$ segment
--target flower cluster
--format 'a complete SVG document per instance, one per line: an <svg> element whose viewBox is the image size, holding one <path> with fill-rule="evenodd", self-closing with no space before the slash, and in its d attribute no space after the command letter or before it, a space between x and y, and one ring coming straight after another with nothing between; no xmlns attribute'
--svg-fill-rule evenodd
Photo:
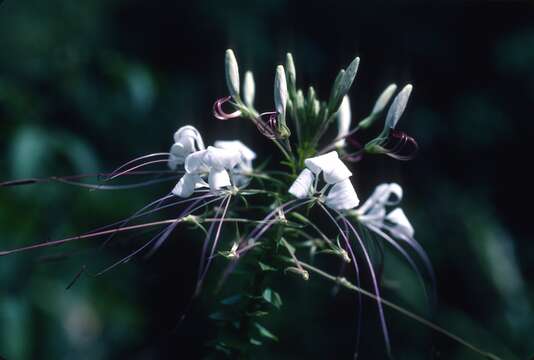
<svg viewBox="0 0 534 360"><path fill-rule="evenodd" d="M150 255L160 248L179 224L188 223L205 230L195 295L199 292L212 262L219 254L230 260L220 282L231 274L245 254L252 252L256 271L274 271L280 269L287 273L295 273L308 280L310 271L335 280L338 285L354 288L343 275L350 271L343 266L340 276L331 276L304 261L301 249L309 248L310 257L320 254L334 254L354 267L351 274L359 287L362 263L370 276L386 345L389 352L389 337L381 300L380 281L359 225L364 226L405 257L419 275L418 267L409 251L414 251L424 263L432 278L430 262L423 249L414 239L414 230L403 211L398 207L403 195L402 187L394 183L380 184L362 206L351 179L353 173L344 162L360 161L369 155L384 154L396 159L408 160L418 148L413 138L395 129L406 107L413 86L407 84L393 99L397 86L393 83L382 92L368 116L357 122L353 122L348 93L356 77L360 62L358 57L338 73L327 100L321 100L312 86L305 92L297 87L295 66L292 54L287 54L285 66L277 65L274 78L273 108L261 113L254 108L255 84L252 72L246 71L242 85L237 60L232 50L227 50L225 57L226 81L229 94L215 101L213 111L215 119L226 120L242 118L250 120L262 134L280 150L287 172L271 171L252 167L257 154L239 140L220 140L206 147L199 131L192 125L181 126L174 134L174 143L168 152L146 155L128 162L112 173L108 180L124 175L134 175L139 168L165 161L170 169L161 172L171 177L150 180L142 185L168 180L178 180L171 193L147 205L114 228L95 231L85 235L3 252L0 255L92 237L115 234L146 227L165 226L163 230L129 255L111 266L106 271L144 251ZM257 313L265 313L264 304L255 303L260 300L280 305L275 291L256 283L253 293L243 298L253 304L241 304L241 309L259 309ZM257 320L252 327L245 320L248 315L228 321L227 331L249 336L250 328L260 331L254 336L273 337ZM370 131L384 112L392 98L381 133L362 145L356 137L363 131ZM171 219L127 226L149 214L183 206ZM248 206L250 200L266 214L262 219L252 218ZM231 352L239 350L221 340L216 347ZM233 222L235 233L229 236L223 230L223 224ZM333 138L328 130L337 122L337 136ZM246 344L258 344L258 339L246 338ZM162 159L136 164L141 160L154 157ZM229 251L218 250L220 246L228 246ZM311 220L318 215L322 221Z"/></svg>

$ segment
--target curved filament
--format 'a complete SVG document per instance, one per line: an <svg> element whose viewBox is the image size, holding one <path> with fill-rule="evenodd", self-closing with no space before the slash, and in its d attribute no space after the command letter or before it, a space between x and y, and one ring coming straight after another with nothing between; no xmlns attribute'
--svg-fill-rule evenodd
<svg viewBox="0 0 534 360"><path fill-rule="evenodd" d="M241 111L237 110L231 113L228 113L223 110L222 105L229 101L232 97L231 96L227 96L216 100L216 101L213 106L213 113L216 118L220 120L227 120L239 117L241 116Z"/></svg>

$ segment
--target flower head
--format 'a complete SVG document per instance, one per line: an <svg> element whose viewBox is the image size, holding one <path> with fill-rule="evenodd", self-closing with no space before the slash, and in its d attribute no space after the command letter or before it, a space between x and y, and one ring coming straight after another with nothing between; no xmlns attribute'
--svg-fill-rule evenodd
<svg viewBox="0 0 534 360"><path fill-rule="evenodd" d="M289 189L289 193L298 198L303 198L313 196L317 191L316 187L318 178L315 178L322 173L323 179L326 184L321 193L328 191L325 200L325 204L331 208L337 210L347 210L358 206L359 200L350 180L351 172L340 159L337 151L333 151L326 154L306 159L305 164L307 168L302 171Z"/></svg>

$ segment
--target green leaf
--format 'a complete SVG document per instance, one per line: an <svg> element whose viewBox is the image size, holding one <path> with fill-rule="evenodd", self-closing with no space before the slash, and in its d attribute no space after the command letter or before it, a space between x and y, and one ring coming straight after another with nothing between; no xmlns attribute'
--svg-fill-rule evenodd
<svg viewBox="0 0 534 360"><path fill-rule="evenodd" d="M276 292L269 288L268 288L266 289L265 289L262 295L263 299L268 303L272 305L276 308L278 309L283 305L280 295Z"/></svg>
<svg viewBox="0 0 534 360"><path fill-rule="evenodd" d="M237 303L242 299L242 295L241 294L237 294L232 296L231 296L222 300L221 301L222 304L227 305L232 305Z"/></svg>
<svg viewBox="0 0 534 360"><path fill-rule="evenodd" d="M258 311L251 312L247 312L247 314L246 315L250 317L260 317L264 316L269 315L269 313L265 311L257 310Z"/></svg>
<svg viewBox="0 0 534 360"><path fill-rule="evenodd" d="M254 323L255 326L258 330L261 336L270 339L274 341L278 341L278 337L274 335L274 334L258 323Z"/></svg>
<svg viewBox="0 0 534 360"><path fill-rule="evenodd" d="M265 264L261 262L258 262L260 267L262 271L277 271L277 269L269 265Z"/></svg>
<svg viewBox="0 0 534 360"><path fill-rule="evenodd" d="M261 346L263 343L260 341L256 339L252 338L249 340L251 344L257 346Z"/></svg>
<svg viewBox="0 0 534 360"><path fill-rule="evenodd" d="M222 321L229 320L230 318L228 315L221 311L219 311L209 315L209 318L213 320Z"/></svg>

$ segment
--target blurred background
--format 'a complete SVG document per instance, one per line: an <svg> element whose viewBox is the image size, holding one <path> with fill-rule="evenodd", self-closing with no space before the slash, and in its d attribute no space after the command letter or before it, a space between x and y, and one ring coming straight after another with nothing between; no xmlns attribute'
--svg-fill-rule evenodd
<svg viewBox="0 0 534 360"><path fill-rule="evenodd" d="M354 168L358 193L364 200L378 182L397 181L405 188L404 208L416 228L416 236L429 253L439 278L436 310L431 312L411 270L397 257L388 255L384 277L385 297L432 319L454 333L506 359L529 358L534 352L533 278L534 274L531 203L534 78L534 4L530 2L453 2L443 5L407 1L387 3L344 1L333 2L245 1L103 1L5 1L0 7L0 180L109 171L133 157L169 149L174 131L181 125L193 124L200 129L207 144L219 138L241 138L265 158L273 154L272 146L248 122L217 122L210 113L214 100L225 95L224 49L234 48L242 70L253 69L256 78L257 98L261 109L271 109L274 66L284 61L286 50L294 53L299 86L315 85L321 98L327 98L335 75L357 54L362 60L355 85L350 94L355 119L367 114L380 91L390 82L415 84L412 98L399 127L417 138L421 149L416 160L401 163L385 157L367 157ZM147 261L138 258L100 277L83 276L71 290L64 290L83 265L95 272L125 254L120 246L102 250L94 239L68 246L0 258L0 355L8 359L197 359L206 353L204 345L217 331L210 318L210 292L193 306L185 323L176 327L193 291L200 245L199 237L179 230L157 255ZM48 183L0 189L0 249L70 236L120 219L168 191L170 184L120 191L90 191L62 184ZM315 278L305 284L294 277L282 277L277 289L283 296L284 306L269 319L270 327L281 339L258 350L257 359L348 359L353 356L356 327L355 297L348 293L331 294L331 284ZM399 359L477 359L477 355L395 312L387 311L394 356ZM364 359L386 358L374 305L365 302L360 351Z"/></svg>

